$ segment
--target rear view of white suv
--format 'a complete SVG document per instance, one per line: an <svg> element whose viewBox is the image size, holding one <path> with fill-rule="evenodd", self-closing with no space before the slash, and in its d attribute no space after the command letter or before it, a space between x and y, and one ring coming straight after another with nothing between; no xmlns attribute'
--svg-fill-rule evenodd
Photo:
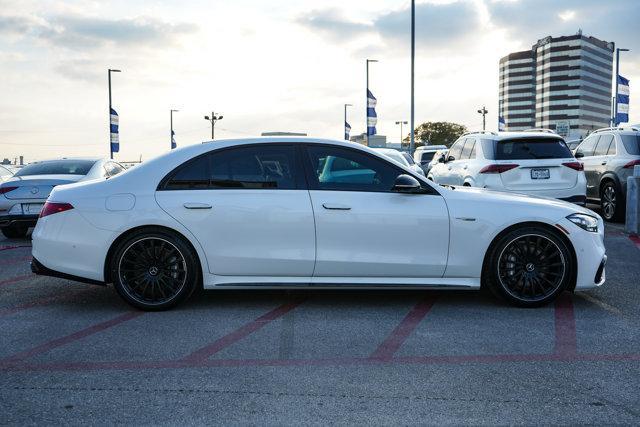
<svg viewBox="0 0 640 427"><path fill-rule="evenodd" d="M454 143L445 158L430 170L428 178L440 184L480 187L494 190L515 192L538 196L552 197L582 205L586 204L586 180L582 163L575 158L561 137L554 133L539 131L525 131L523 132L484 132L465 134Z"/></svg>

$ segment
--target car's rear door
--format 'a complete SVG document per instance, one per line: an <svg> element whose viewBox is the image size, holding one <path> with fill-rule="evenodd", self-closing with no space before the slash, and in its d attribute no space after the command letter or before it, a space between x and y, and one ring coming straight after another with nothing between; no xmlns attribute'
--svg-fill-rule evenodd
<svg viewBox="0 0 640 427"><path fill-rule="evenodd" d="M585 139L578 147L576 150L576 156L578 156L578 160L583 163L585 175L587 182L587 197L593 199L599 198L599 180L597 176L598 172L599 163L597 158L594 158L594 150L601 136L597 134L593 134Z"/></svg>
<svg viewBox="0 0 640 427"><path fill-rule="evenodd" d="M191 231L203 247L208 260L210 272L217 275L236 276L272 276L311 277L315 261L315 230L313 213L303 174L300 169L296 147L290 144L252 144L213 151L187 162L167 177L156 192L156 200L165 211Z"/></svg>
<svg viewBox="0 0 640 427"><path fill-rule="evenodd" d="M316 222L317 256L314 277L432 277L442 277L446 266L449 237L449 217L444 199L432 189L430 194L403 194L391 191L396 177L405 172L391 163L363 151L334 145L308 144L306 148L305 163ZM326 165L340 164L341 174L335 176L325 173Z"/></svg>

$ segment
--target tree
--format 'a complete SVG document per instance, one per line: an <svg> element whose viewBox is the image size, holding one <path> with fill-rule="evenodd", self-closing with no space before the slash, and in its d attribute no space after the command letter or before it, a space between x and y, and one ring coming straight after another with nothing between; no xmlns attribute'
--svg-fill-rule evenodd
<svg viewBox="0 0 640 427"><path fill-rule="evenodd" d="M415 146L428 145L445 145L449 148L463 133L467 132L467 128L463 125L449 122L424 122L415 129Z"/></svg>

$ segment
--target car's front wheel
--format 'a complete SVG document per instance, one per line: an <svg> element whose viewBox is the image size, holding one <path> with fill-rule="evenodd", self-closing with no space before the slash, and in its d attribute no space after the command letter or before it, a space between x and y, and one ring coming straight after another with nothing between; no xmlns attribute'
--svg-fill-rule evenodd
<svg viewBox="0 0 640 427"><path fill-rule="evenodd" d="M543 227L527 226L512 231L501 237L490 247L483 271L483 283L497 296L505 299L515 305L525 307L533 307L545 305L552 301L563 291L567 288L573 276L574 262L567 244L554 233Z"/></svg>
<svg viewBox="0 0 640 427"><path fill-rule="evenodd" d="M164 310L173 307L187 299L197 287L199 279L197 257L190 245L181 237L168 232L158 230L137 232L129 236L118 244L111 260L110 268L111 278L117 291L123 299L130 304L143 310L154 311Z"/></svg>
<svg viewBox="0 0 640 427"><path fill-rule="evenodd" d="M17 225L12 225L7 227L3 227L0 229L3 235L7 238L22 238L26 237L28 231L28 227Z"/></svg>

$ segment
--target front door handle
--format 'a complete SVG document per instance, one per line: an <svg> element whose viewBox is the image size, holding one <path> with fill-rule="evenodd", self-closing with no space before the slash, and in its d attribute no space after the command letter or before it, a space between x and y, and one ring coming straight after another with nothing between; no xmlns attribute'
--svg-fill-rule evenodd
<svg viewBox="0 0 640 427"><path fill-rule="evenodd" d="M346 205L339 204L323 203L323 205L322 205L325 209L332 210L351 210L351 207L350 207Z"/></svg>
<svg viewBox="0 0 640 427"><path fill-rule="evenodd" d="M602 165L606 165L607 163L607 161L604 161L600 164Z"/></svg>
<svg viewBox="0 0 640 427"><path fill-rule="evenodd" d="M212 207L213 206L205 203L196 203L188 202L190 203L185 203L183 204L184 208L189 209L211 209Z"/></svg>

